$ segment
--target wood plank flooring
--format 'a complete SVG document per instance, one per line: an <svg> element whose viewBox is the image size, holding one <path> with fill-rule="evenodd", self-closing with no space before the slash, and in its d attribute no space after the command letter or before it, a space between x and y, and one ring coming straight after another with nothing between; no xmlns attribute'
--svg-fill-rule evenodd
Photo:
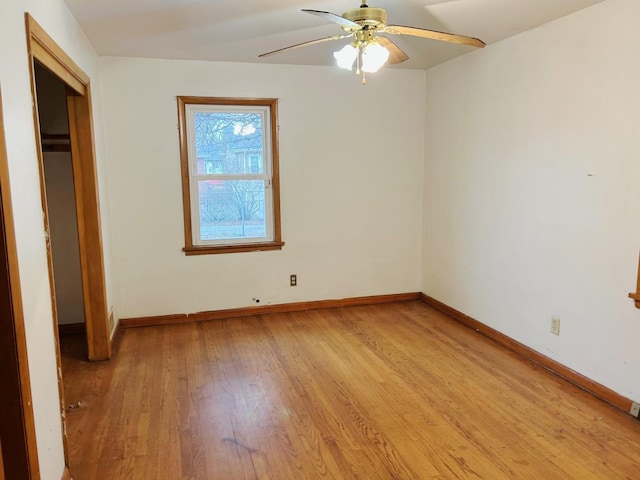
<svg viewBox="0 0 640 480"><path fill-rule="evenodd" d="M80 342L62 341L65 394L68 404L81 403L67 412L71 470L74 480L243 479L300 480L309 479L434 479L640 479L640 423L418 301L383 305L354 307L125 330L118 354L108 363L83 362Z"/></svg>

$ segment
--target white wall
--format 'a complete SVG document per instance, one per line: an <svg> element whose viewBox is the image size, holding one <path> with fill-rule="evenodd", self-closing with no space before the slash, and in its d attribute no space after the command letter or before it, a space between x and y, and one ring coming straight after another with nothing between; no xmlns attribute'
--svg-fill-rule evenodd
<svg viewBox="0 0 640 480"><path fill-rule="evenodd" d="M82 275L79 251L77 221L76 217L72 162L71 154L67 152L44 152L43 159L46 182L46 188L51 247L54 269L56 302L58 321L58 325L85 323L84 304L82 288Z"/></svg>
<svg viewBox="0 0 640 480"><path fill-rule="evenodd" d="M0 5L0 81L9 166L20 275L33 402L41 476L43 480L60 479L64 465L50 293L42 218L39 178L36 152L25 29L24 12L29 11L40 24L93 80L94 93L99 90L96 54L62 1L58 0L1 0ZM99 101L94 97L94 114L96 122L96 145L100 182L104 232L108 231L108 218L104 164ZM107 270L110 274L109 244L108 235L104 235ZM108 293L114 289L108 276Z"/></svg>
<svg viewBox="0 0 640 480"><path fill-rule="evenodd" d="M640 135L640 111L639 2L635 0L610 0L427 71L427 115L423 234L423 291L625 396L640 400L640 314L626 294L634 289L640 238ZM552 315L561 318L561 336L549 332Z"/></svg>
<svg viewBox="0 0 640 480"><path fill-rule="evenodd" d="M201 311L250 306L254 297L261 298L261 304L280 303L416 291L420 288L420 242L422 165L424 153L424 72L387 70L371 76L366 87L360 85L359 78L333 68L256 65L101 57L101 69L113 228L114 257L119 280L118 302L120 318ZM176 95L187 95L279 98L282 235L286 244L282 251L243 253L186 257L181 250L184 244ZM298 287L288 286L290 273L298 273Z"/></svg>

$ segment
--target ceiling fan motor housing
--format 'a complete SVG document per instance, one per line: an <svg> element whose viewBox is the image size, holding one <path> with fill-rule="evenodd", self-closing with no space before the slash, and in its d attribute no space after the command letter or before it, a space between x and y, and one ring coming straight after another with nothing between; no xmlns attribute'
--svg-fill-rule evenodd
<svg viewBox="0 0 640 480"><path fill-rule="evenodd" d="M387 19L387 13L383 8L370 7L366 6L348 11L343 14L343 18L347 19L358 24L367 29L374 30L382 28L386 25Z"/></svg>

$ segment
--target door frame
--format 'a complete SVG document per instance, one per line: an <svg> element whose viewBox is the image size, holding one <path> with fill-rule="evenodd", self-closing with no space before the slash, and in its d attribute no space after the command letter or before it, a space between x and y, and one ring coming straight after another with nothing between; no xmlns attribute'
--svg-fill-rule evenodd
<svg viewBox="0 0 640 480"><path fill-rule="evenodd" d="M17 250L13 217L8 166L2 109L2 101L0 92L0 290L2 310L0 324L0 391L0 439L2 439L3 470L6 478L16 478L35 479L40 478L34 418L33 412L22 299L20 285Z"/></svg>
<svg viewBox="0 0 640 480"><path fill-rule="evenodd" d="M67 85L67 103L78 230L78 238L81 266L83 295L89 360L108 360L112 354L109 316L107 303L96 164L94 142L90 79L27 12L25 17L34 112L34 117L45 230L49 234L49 221L47 208L42 148L37 105L37 96L35 80L35 61L39 62ZM47 240L47 251L55 330L57 335L58 324L53 275L53 262L50 244Z"/></svg>

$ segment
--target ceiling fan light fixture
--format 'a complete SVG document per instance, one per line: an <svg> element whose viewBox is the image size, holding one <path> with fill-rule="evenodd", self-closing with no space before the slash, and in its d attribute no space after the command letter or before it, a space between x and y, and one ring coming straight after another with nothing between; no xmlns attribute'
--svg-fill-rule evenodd
<svg viewBox="0 0 640 480"><path fill-rule="evenodd" d="M364 46L362 54L362 71L369 73L375 73L386 63L389 57L389 51L376 41L372 41Z"/></svg>
<svg viewBox="0 0 640 480"><path fill-rule="evenodd" d="M358 54L358 49L352 44L347 44L341 49L333 53L334 57L336 60L339 67L344 69L351 70Z"/></svg>
<svg viewBox="0 0 640 480"><path fill-rule="evenodd" d="M387 12L383 8L369 7L366 3L362 3L359 8L346 11L342 16L321 10L303 9L304 12L318 16L341 26L344 34L321 38L292 45L259 55L263 57L302 47L313 45L327 41L340 40L347 38L354 38L352 43L333 53L339 67L348 70L355 70L356 75L362 75L362 85L366 84L365 74L377 72L380 68L388 62L395 65L405 61L410 58L391 40L386 35L402 35L418 37L481 48L487 44L476 38L428 29L391 24L387 24Z"/></svg>
<svg viewBox="0 0 640 480"><path fill-rule="evenodd" d="M389 57L389 51L374 40L364 44L348 44L338 51L333 53L339 67L348 70L352 70L358 55L361 55L361 70L368 73L375 73L386 63Z"/></svg>

